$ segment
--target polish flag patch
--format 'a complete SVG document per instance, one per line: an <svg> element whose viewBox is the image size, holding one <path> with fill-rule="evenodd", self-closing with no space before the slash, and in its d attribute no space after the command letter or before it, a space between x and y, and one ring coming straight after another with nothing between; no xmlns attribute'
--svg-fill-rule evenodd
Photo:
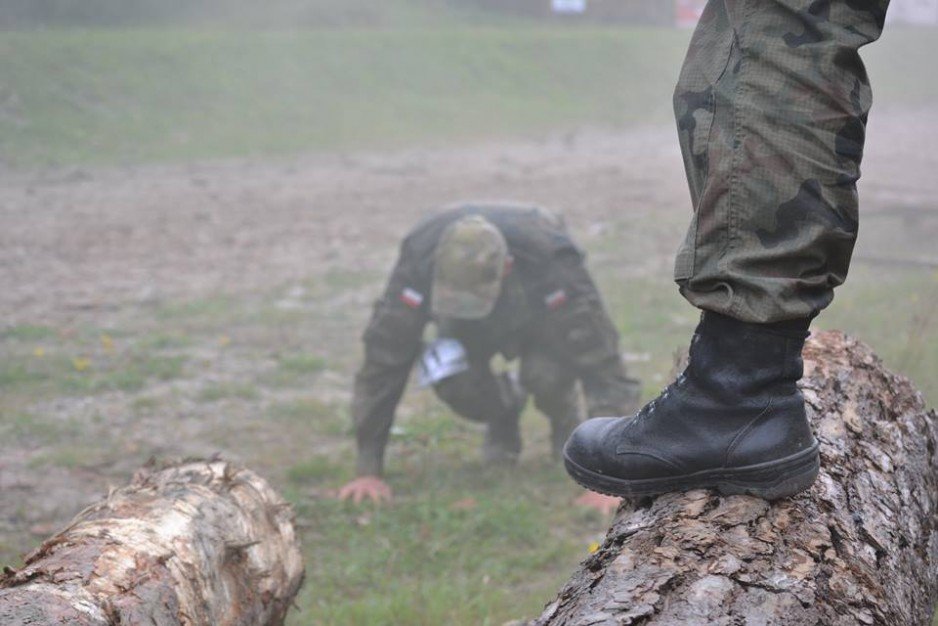
<svg viewBox="0 0 938 626"><path fill-rule="evenodd" d="M411 309L419 309L424 300L424 296L420 293L413 289L408 287L403 289L400 295L400 301Z"/></svg>
<svg viewBox="0 0 938 626"><path fill-rule="evenodd" d="M544 300L546 305L549 310L556 310L566 304L568 297L564 289L559 289L547 295Z"/></svg>

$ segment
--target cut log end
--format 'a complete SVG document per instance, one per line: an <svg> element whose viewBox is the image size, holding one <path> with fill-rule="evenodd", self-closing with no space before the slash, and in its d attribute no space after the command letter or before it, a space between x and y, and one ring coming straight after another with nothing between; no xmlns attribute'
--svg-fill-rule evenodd
<svg viewBox="0 0 938 626"><path fill-rule="evenodd" d="M66 529L46 541L27 557L24 568L0 576L0 624L68 624L78 626L145 623L160 626L198 624L258 626L281 625L303 579L302 558L294 529L292 508L260 477L249 470L218 460L185 462L141 469L129 485L113 492L78 515Z"/></svg>
<svg viewBox="0 0 938 626"><path fill-rule="evenodd" d="M623 504L600 550L588 558L533 625L602 626L684 624L924 625L930 623L938 592L938 428L934 411L927 411L922 397L907 380L888 372L868 347L838 332L823 332L810 338L804 350L806 370L802 385L812 423L821 445L822 472L811 490L773 503L747 496L721 497L706 489Z"/></svg>

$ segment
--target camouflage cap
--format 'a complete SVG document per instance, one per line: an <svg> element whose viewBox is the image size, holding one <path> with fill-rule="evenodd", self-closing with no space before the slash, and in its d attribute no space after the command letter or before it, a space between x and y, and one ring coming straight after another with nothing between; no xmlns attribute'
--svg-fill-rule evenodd
<svg viewBox="0 0 938 626"><path fill-rule="evenodd" d="M491 222L478 214L464 217L449 225L443 233L435 251L431 307L436 316L466 319L479 319L491 314L499 295L508 257L508 248L504 236Z"/></svg>

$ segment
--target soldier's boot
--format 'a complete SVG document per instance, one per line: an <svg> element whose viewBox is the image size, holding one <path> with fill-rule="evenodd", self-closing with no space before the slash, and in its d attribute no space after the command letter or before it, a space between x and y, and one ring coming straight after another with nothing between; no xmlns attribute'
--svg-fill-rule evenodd
<svg viewBox="0 0 938 626"><path fill-rule="evenodd" d="M489 464L512 465L517 463L522 447L520 432L520 417L527 399L527 393L520 384L514 373L507 373L497 376L501 396L506 409L499 415L493 416L488 422L482 448L482 457L485 463Z"/></svg>
<svg viewBox="0 0 938 626"><path fill-rule="evenodd" d="M811 486L819 471L818 446L806 418L804 400L796 384L803 373L802 349L810 321L799 320L770 324L751 324L706 311L692 339L688 367L661 395L630 418L591 418L574 431L564 449L565 466L572 477L586 488L609 495L635 497L700 488L715 488L724 494L749 494L769 499L790 496Z"/></svg>

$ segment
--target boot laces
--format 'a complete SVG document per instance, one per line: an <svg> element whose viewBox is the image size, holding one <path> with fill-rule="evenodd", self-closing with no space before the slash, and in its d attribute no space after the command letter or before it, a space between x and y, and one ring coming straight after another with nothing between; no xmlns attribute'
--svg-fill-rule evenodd
<svg viewBox="0 0 938 626"><path fill-rule="evenodd" d="M683 371L675 380L666 387L664 389L659 395L659 396L653 399L640 410L637 416L639 420L644 421L651 414L652 414L659 401L663 401L670 395L672 391L682 386L686 379L685 373Z"/></svg>

